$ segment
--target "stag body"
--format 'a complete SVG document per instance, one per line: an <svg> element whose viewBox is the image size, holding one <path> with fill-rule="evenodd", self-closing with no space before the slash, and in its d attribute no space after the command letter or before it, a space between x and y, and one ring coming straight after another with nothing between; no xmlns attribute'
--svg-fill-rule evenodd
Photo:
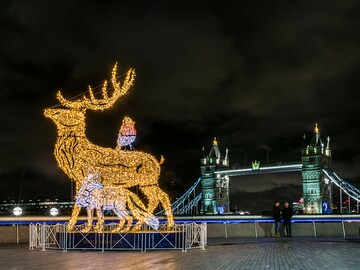
<svg viewBox="0 0 360 270"><path fill-rule="evenodd" d="M97 110L103 110L111 107L121 96L125 94L132 84L135 75L134 71L130 68L122 87L116 80L116 64L112 73L112 83L114 88L114 92L112 96L108 98L107 89L107 83L105 82L103 88L103 99L96 99L90 87L89 88L90 98L84 97L75 101L69 101L63 98L59 90L57 97L60 102L65 108L54 109L50 108L45 110L44 114L55 122L58 132L58 137L55 146L54 152L57 162L60 167L75 183L77 194L87 174L91 171L97 171L101 177L101 182L105 185L120 185L125 188L136 186L144 193L148 200L148 205L147 212L152 213L160 202L161 203L168 218L168 226L170 227L174 225L169 196L158 187L158 180L160 173L160 165L162 161L158 162L154 156L140 151L129 151L118 149L106 148L98 146L92 143L86 138L85 129L86 109ZM71 230L75 224L81 208L75 205L67 228Z"/></svg>
<svg viewBox="0 0 360 270"><path fill-rule="evenodd" d="M72 112L72 123L66 117L70 110L64 109L51 109L45 111L45 115L51 118L56 123L58 130L58 137L55 145L54 152L57 162L60 167L73 181L81 183L88 173L90 168L100 173L102 184L115 184L124 187L131 187L140 183L145 181L147 185L157 185L160 172L160 163L152 155L138 151L128 151L124 150L100 147L92 143L86 138L85 131L85 116L84 112ZM80 187L76 185L77 190Z"/></svg>

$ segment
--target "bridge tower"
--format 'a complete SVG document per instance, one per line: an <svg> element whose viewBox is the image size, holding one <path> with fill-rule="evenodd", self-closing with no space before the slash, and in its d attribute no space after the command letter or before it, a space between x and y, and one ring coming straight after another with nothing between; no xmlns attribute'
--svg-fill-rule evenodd
<svg viewBox="0 0 360 270"><path fill-rule="evenodd" d="M228 150L227 148L225 156L221 155L216 138L214 138L212 148L207 156L204 152L204 156L201 160L201 164L200 168L201 172L202 197L201 206L201 214L218 214L227 213L230 211L229 198L229 176L222 176L216 173L217 168L229 167Z"/></svg>
<svg viewBox="0 0 360 270"><path fill-rule="evenodd" d="M331 169L331 158L330 139L328 136L326 146L325 148L321 138L319 129L316 123L313 137L311 141L308 145L304 144L304 146L301 150L302 158L302 169L303 187L304 209L304 213L309 214L314 214L331 213L332 201L332 187L331 181L324 176L323 169ZM304 135L304 140L306 139Z"/></svg>

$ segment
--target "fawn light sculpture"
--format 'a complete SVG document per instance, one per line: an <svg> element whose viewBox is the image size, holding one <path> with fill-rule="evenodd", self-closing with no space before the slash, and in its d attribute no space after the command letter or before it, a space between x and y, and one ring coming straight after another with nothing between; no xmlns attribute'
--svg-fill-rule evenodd
<svg viewBox="0 0 360 270"><path fill-rule="evenodd" d="M86 176L76 196L75 205L86 208L88 221L86 227L82 232L89 232L92 228L94 211L95 209L98 220L94 230L97 232L102 232L104 227L104 211L111 211L119 218L119 225L111 232L126 232L131 229L133 218L137 219L138 221L137 225L132 230L138 230L144 222L157 231L159 227L159 221L155 216L147 212L144 205L134 193L120 186L105 186L99 182L99 174L91 172ZM125 222L127 223L125 227Z"/></svg>

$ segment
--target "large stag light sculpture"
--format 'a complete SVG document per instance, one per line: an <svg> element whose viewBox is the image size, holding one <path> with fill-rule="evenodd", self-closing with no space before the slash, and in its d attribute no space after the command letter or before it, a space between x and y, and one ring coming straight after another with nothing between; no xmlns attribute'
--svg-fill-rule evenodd
<svg viewBox="0 0 360 270"><path fill-rule="evenodd" d="M51 108L45 109L44 115L53 120L57 127L58 135L54 150L54 154L59 166L71 180L75 182L76 194L90 171L99 173L101 183L106 186L120 186L123 188L129 188L137 186L147 199L148 202L146 212L153 213L157 206L161 204L167 216L167 222L168 228L171 228L174 224L170 201L168 196L159 186L158 180L160 175L160 166L164 160L162 156L160 162L152 155L139 151L131 151L117 147L115 149L102 147L94 144L88 140L86 136L85 119L86 110L104 110L112 107L114 103L128 91L134 81L135 71L131 68L127 73L126 77L121 87L116 77L117 67L116 63L113 69L111 82L114 89L113 95L109 96L107 89L107 82L105 81L102 88L102 99L97 99L89 85L89 97L84 96L79 99L74 101L65 99L59 90L56 97L64 108ZM81 206L74 205L71 217L68 224L68 230L72 230L77 221Z"/></svg>

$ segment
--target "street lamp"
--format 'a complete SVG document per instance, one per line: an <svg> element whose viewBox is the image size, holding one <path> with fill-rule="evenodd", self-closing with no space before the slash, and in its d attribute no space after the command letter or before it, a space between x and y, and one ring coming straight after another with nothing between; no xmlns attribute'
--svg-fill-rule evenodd
<svg viewBox="0 0 360 270"><path fill-rule="evenodd" d="M22 208L18 206L13 209L13 214L17 217L19 217L22 213ZM18 245L19 241L19 234L18 223L16 223L16 242Z"/></svg>
<svg viewBox="0 0 360 270"><path fill-rule="evenodd" d="M18 207L15 207L13 210L13 214L16 216L20 216L22 213L22 208Z"/></svg>
<svg viewBox="0 0 360 270"><path fill-rule="evenodd" d="M53 216L57 216L59 212L57 208L54 207L50 209L50 215Z"/></svg>

